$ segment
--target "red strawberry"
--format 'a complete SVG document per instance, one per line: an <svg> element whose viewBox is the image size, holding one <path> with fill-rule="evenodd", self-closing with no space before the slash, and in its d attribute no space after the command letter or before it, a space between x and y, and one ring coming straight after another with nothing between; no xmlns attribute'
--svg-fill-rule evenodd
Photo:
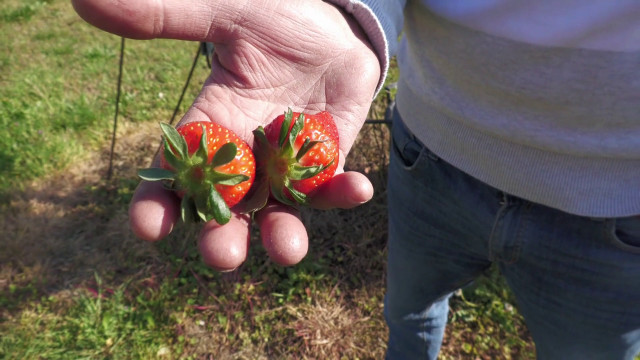
<svg viewBox="0 0 640 360"><path fill-rule="evenodd" d="M258 166L262 168L263 174L268 180L271 194L279 201L288 204L305 204L308 195L312 194L314 190L333 176L338 165L339 140L337 128L331 115L325 111L312 115L294 112L289 109L285 114L279 116L265 128L260 127L254 131L258 147L256 151Z"/></svg>
<svg viewBox="0 0 640 360"><path fill-rule="evenodd" d="M183 220L196 219L207 221L213 219L220 224L228 223L231 215L230 208L237 204L248 192L255 178L255 159L250 147L233 132L215 123L202 121L184 124L175 129L171 125L161 124L164 137L163 152L159 168L142 169L137 174L146 181L163 181L182 198L181 208Z"/></svg>

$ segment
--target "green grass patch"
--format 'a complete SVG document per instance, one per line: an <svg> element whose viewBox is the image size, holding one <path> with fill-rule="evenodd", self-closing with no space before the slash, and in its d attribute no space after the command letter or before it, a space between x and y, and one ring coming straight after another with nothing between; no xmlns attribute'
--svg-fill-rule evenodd
<svg viewBox="0 0 640 360"><path fill-rule="evenodd" d="M139 292L137 296L132 298L128 287L124 285L115 290L105 289L98 284L97 288L91 291L76 291L68 298L52 296L43 298L33 307L23 310L11 323L11 331L7 331L0 341L0 354L6 359L24 359L133 358L153 358L164 348L171 345L173 334L167 320L171 315L166 305L174 300L170 297L175 291L171 283L166 283L167 289L157 289Z"/></svg>
<svg viewBox="0 0 640 360"><path fill-rule="evenodd" d="M0 21L4 23L27 22L39 11L49 3L52 1L50 0L44 0L46 1L38 0L30 0L15 4L10 4L7 7L0 10Z"/></svg>
<svg viewBox="0 0 640 360"><path fill-rule="evenodd" d="M0 195L22 187L22 183L65 167L71 160L81 158L101 144L109 137L114 115L118 64L120 53L120 38L97 30L78 18L68 1L60 0L21 2L14 0L8 0L0 15L3 23L0 30L0 71L0 125L4 130L0 135ZM167 121L176 103L190 66L191 59L198 44L166 40L140 41L129 40L126 44L124 59L123 90L121 102L121 118L133 122L154 120ZM196 80L187 96L194 97L200 85ZM198 69L200 75L207 74L204 60Z"/></svg>

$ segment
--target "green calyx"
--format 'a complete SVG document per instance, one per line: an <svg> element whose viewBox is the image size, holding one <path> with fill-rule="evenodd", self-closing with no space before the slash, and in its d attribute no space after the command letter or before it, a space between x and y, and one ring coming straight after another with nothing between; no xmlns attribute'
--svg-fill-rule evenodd
<svg viewBox="0 0 640 360"><path fill-rule="evenodd" d="M309 152L314 146L324 141L316 141L306 138L302 146L296 152L294 145L296 139L304 127L304 114L300 114L294 122L292 109L287 110L279 133L278 148L274 148L269 141L262 126L253 131L254 136L261 150L256 155L259 162L265 164L264 174L268 179L270 192L277 200L285 204L292 205L298 204L303 205L307 204L307 195L295 189L292 182L312 178L320 173L333 163L333 159L328 165L303 166L299 163L303 156Z"/></svg>
<svg viewBox="0 0 640 360"><path fill-rule="evenodd" d="M204 126L199 147L193 154L189 154L187 142L171 125L161 124L164 141L164 159L171 169L157 168L140 169L137 175L142 179L148 181L162 181L167 188L182 194L181 209L181 217L184 222L196 221L200 220L205 221L215 220L220 225L226 224L231 218L231 210L215 186L220 185L234 186L249 179L247 175L222 173L216 170L217 167L227 164L233 160L237 153L237 146L233 143L228 143L222 146L214 155L210 163L209 158L206 131Z"/></svg>

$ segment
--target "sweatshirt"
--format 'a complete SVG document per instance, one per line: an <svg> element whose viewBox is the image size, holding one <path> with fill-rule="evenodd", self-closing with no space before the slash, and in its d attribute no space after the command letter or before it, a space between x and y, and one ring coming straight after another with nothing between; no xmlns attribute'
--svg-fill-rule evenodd
<svg viewBox="0 0 640 360"><path fill-rule="evenodd" d="M593 217L622 217L640 214L640 0L601 1L597 0L460 0L330 0L355 17L367 34L381 61L384 81L390 57L396 55L400 72L395 105L407 127L435 154L470 175L504 192L572 214Z"/></svg>

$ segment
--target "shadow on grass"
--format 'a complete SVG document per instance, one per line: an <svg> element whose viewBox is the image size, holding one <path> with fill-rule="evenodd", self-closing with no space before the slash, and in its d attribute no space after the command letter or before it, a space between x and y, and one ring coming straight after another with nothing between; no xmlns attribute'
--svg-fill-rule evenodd
<svg viewBox="0 0 640 360"><path fill-rule="evenodd" d="M135 170L148 165L158 141L155 123L133 128L122 127L116 150L115 181L104 181L108 160L107 150L72 167L64 173L33 184L24 192L11 195L1 209L4 232L0 257L0 321L3 331L16 332L7 349L26 347L57 347L76 355L92 353L102 356L132 355L162 357L166 354L177 357L230 359L305 358L327 359L346 358L376 359L384 356L387 332L382 315L387 228L385 184L389 133L385 126L365 126L346 164L346 169L364 172L374 184L376 192L373 200L357 209L320 211L306 209L301 212L310 237L309 254L299 265L286 268L273 264L260 245L258 231L254 231L248 261L233 273L220 274L202 265L195 246L196 226L178 226L170 237L156 244L136 240L128 229L127 206L136 185ZM444 358L528 358L533 350L517 311L497 311L498 305L509 298L503 287L481 282L465 296L452 299L451 320L443 353ZM19 338L35 330L24 325L24 314L35 308L43 338L41 344L22 344ZM81 334L95 334L80 343ZM55 344L44 338L65 338ZM49 316L58 319L47 324Z"/></svg>
<svg viewBox="0 0 640 360"><path fill-rule="evenodd" d="M311 242L309 254L299 266L284 268L272 263L259 243L257 229L253 236L249 260L234 273L216 273L202 264L194 246L198 227L178 226L170 237L156 244L146 243L135 238L128 229L127 206L136 185L135 169L147 166L158 142L156 124L121 127L116 152L114 181L106 181L108 150L73 165L64 172L26 186L26 190L6 195L0 210L4 232L0 254L0 319L2 330L16 334L3 340L7 349L38 347L37 339L27 344L22 342L27 333L41 332L45 346L64 346L73 354L81 354L93 346L103 355L106 339L112 339L104 328L103 319L116 318L142 329L153 322L173 354L238 358L311 356L331 358L340 352L367 358L382 355L386 333L381 317L385 230L384 179L385 157L366 160L354 155L349 166L364 172L373 180L377 191L376 200L355 210L303 211ZM67 343L50 344L44 338L57 336L63 330L71 335ZM37 329L25 326L25 320L34 309L39 319ZM85 345L72 341L86 331L97 337ZM376 134L376 146L386 150L385 135ZM121 328L123 341L132 341L133 334ZM101 311L94 314L96 306L86 299L100 299ZM80 328L76 323L84 317L101 319L88 321ZM162 354L162 347L150 352ZM146 310L147 316L133 315ZM46 323L51 316L57 321Z"/></svg>
<svg viewBox="0 0 640 360"><path fill-rule="evenodd" d="M124 140L119 147L123 154L133 153L147 155L133 161L127 155L116 159L118 170L124 176L112 182L104 181L108 154L104 151L44 180L27 185L24 191L3 195L0 224L4 230L0 260L2 268L2 280L0 287L4 304L9 309L15 309L26 299L17 293L44 295L75 287L98 273L113 277L136 270L136 261L152 256L155 252L152 246L134 239L128 230L126 205L137 182L133 177L137 165L149 161L148 155L153 153L153 141L143 131Z"/></svg>

